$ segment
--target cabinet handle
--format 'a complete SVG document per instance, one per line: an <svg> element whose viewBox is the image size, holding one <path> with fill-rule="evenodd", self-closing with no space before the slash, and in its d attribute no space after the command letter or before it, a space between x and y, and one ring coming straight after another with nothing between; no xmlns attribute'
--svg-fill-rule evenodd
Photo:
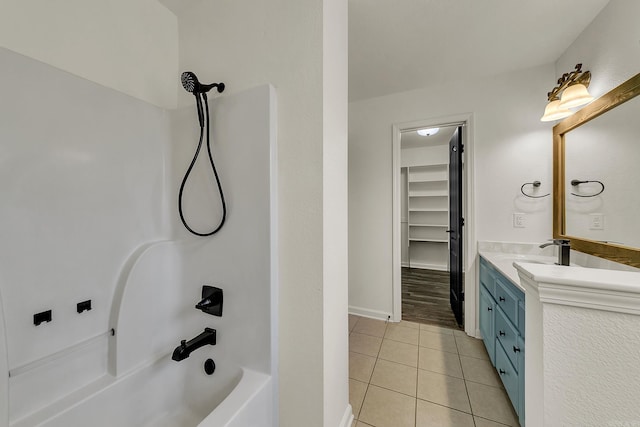
<svg viewBox="0 0 640 427"><path fill-rule="evenodd" d="M516 352L516 353L521 351L521 349L519 347L513 346L513 351Z"/></svg>
<svg viewBox="0 0 640 427"><path fill-rule="evenodd" d="M506 301L505 300L505 298L503 297L499 297L499 301L502 302Z"/></svg>
<svg viewBox="0 0 640 427"><path fill-rule="evenodd" d="M504 331L499 331L499 335L501 336L505 336L506 335Z"/></svg>
<svg viewBox="0 0 640 427"><path fill-rule="evenodd" d="M492 311L492 307L487 307L488 312L489 311Z"/></svg>
<svg viewBox="0 0 640 427"><path fill-rule="evenodd" d="M501 375L507 374L505 373L507 372L501 369L499 369L500 376Z"/></svg>

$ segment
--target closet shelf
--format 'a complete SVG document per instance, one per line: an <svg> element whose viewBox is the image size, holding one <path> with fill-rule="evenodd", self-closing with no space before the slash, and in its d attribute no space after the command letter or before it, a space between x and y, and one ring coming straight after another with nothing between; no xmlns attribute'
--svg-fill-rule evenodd
<svg viewBox="0 0 640 427"><path fill-rule="evenodd" d="M446 208L411 208L411 206L408 210L410 211L408 212L448 212L448 209Z"/></svg>
<svg viewBox="0 0 640 427"><path fill-rule="evenodd" d="M446 177L442 177L442 179L409 179L408 183L448 183L448 179Z"/></svg>
<svg viewBox="0 0 640 427"><path fill-rule="evenodd" d="M446 190L433 190L431 191L411 191L409 192L409 196L410 198L421 197L448 197L448 191Z"/></svg>
<svg viewBox="0 0 640 427"><path fill-rule="evenodd" d="M447 271L449 254L448 248L449 238L445 232L448 228L449 182L448 163L441 163L407 167L405 186L407 228L406 237L408 265L411 267Z"/></svg>

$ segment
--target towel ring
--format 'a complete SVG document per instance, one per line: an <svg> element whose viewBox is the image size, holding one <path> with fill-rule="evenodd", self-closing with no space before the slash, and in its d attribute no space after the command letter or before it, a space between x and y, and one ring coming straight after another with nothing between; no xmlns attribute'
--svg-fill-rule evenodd
<svg viewBox="0 0 640 427"><path fill-rule="evenodd" d="M527 185L531 185L535 188L536 188L540 187L541 183L540 181L534 181L529 183L525 183L522 185L520 190L523 195L530 198L541 198L546 197L550 195L550 193L544 195L536 196L531 195L524 192L524 187Z"/></svg>
<svg viewBox="0 0 640 427"><path fill-rule="evenodd" d="M605 188L605 186L601 181L595 180L579 180L575 179L571 181L571 185L575 187L576 187L581 184L586 183L597 183L601 186L601 190L597 193L590 195L585 195L577 194L572 192L569 194L579 197L583 197L585 198L590 197L594 197L604 192Z"/></svg>

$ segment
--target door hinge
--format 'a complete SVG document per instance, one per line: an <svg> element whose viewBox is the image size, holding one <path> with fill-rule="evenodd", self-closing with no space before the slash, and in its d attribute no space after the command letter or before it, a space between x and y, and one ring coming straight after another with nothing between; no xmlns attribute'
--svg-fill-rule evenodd
<svg viewBox="0 0 640 427"><path fill-rule="evenodd" d="M464 144L461 144L460 148L461 146L461 153L465 152L464 151Z"/></svg>
<svg viewBox="0 0 640 427"><path fill-rule="evenodd" d="M460 297L460 301L465 301L465 293L463 292L461 292Z"/></svg>
<svg viewBox="0 0 640 427"><path fill-rule="evenodd" d="M464 226L465 225L465 221L464 218L461 217L460 220L460 226Z"/></svg>

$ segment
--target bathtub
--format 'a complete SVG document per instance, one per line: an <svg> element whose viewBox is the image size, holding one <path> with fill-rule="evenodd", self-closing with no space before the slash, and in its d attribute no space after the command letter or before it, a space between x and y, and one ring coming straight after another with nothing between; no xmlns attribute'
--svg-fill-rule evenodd
<svg viewBox="0 0 640 427"><path fill-rule="evenodd" d="M190 358L180 362L172 361L168 355L117 379L107 375L87 386L25 419L16 422L10 427L83 427L87 425L98 427L267 427L273 425L272 402L272 382L270 376L253 370L230 366L218 366L212 375L207 375L201 367L206 355L198 356L194 353Z"/></svg>

